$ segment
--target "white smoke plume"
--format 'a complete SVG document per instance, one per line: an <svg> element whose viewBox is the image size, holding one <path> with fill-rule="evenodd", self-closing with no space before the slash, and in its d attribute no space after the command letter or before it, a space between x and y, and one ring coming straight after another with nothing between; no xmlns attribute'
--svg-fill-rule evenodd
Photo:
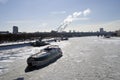
<svg viewBox="0 0 120 80"><path fill-rule="evenodd" d="M79 20L78 17L83 15L84 17L90 14L91 12L91 10L89 8L85 10L81 12L82 11L78 12L75 12L71 15L67 15L69 16L65 19L64 19L63 23L59 26L57 31L60 32L64 30L70 23L76 20Z"/></svg>
<svg viewBox="0 0 120 80"><path fill-rule="evenodd" d="M70 15L65 19L64 19L63 23L67 23L68 24L72 22L83 13L81 12L75 12L71 15Z"/></svg>
<svg viewBox="0 0 120 80"><path fill-rule="evenodd" d="M83 11L83 15L86 16L90 14L91 12L91 10L89 8Z"/></svg>

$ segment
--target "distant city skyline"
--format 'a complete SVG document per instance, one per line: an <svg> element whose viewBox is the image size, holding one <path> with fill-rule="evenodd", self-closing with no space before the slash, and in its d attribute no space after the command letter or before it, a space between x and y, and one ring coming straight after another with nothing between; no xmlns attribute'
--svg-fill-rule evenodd
<svg viewBox="0 0 120 80"><path fill-rule="evenodd" d="M8 31L12 32L12 27L14 26L18 26L20 32L33 32L42 31L42 32L46 31L56 30L60 25L65 23L69 26L65 29L66 31L73 30L85 32L86 31L99 31L99 28L104 28L104 30L108 31L112 31L120 29L120 0L0 0L0 31Z"/></svg>

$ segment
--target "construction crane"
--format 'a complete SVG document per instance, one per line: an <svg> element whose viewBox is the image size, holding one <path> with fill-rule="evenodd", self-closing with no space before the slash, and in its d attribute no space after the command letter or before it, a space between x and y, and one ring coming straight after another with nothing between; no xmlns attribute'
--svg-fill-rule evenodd
<svg viewBox="0 0 120 80"><path fill-rule="evenodd" d="M60 33L62 33L68 25L68 24L63 23L63 24L60 25L55 32ZM66 36L63 34L56 34L61 38L57 38L55 39L56 41L59 40L57 41L62 40L68 40L68 37L64 37Z"/></svg>

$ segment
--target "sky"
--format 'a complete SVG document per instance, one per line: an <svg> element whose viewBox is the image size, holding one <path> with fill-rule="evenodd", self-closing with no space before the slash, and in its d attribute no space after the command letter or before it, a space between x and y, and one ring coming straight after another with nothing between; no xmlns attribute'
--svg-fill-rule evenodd
<svg viewBox="0 0 120 80"><path fill-rule="evenodd" d="M53 30L57 30L61 24L65 31L73 30L85 32L86 31L98 31L100 27L101 28L104 28L104 30L109 31L119 30L120 28L120 0L0 0L0 31L8 31L12 32L12 27L14 26L18 26L19 30L19 32L35 32L40 31L45 32ZM67 25L65 28L64 25Z"/></svg>

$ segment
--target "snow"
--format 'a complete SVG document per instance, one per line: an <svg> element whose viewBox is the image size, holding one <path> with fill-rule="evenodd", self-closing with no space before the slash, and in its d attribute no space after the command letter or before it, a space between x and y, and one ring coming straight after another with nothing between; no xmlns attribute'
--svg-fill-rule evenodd
<svg viewBox="0 0 120 80"><path fill-rule="evenodd" d="M22 59L27 59L29 56L38 52L42 49L48 46L47 44L47 46L39 47L35 47L29 46L19 47L19 45L14 46L19 48L14 48L10 49L6 50L8 49L3 50L5 49L0 49L0 75L6 72L7 70L8 72L8 68L6 71L5 67L9 66L7 65L6 64L12 63L17 60ZM70 43L66 42L68 41L62 41L60 42L51 42L51 45L59 45L59 47L63 48ZM9 43L12 44L18 44L16 43ZM5 44L3 45L7 45L9 44ZM3 65L4 63L4 67Z"/></svg>
<svg viewBox="0 0 120 80"><path fill-rule="evenodd" d="M100 80L98 79L111 80L112 78L116 78L113 80L119 80L120 78L120 68L119 70L120 62L120 54L119 56L120 50L119 51L120 42L120 38L118 37L107 38L99 37L80 37L76 38L71 38L70 39L66 41L56 42L52 42L49 44L54 45L59 45L63 52L63 56L55 63L43 69L34 71L29 73L25 73L21 70L24 70L26 66L26 59L31 55L38 52L42 49L48 46L38 47L27 46L9 49L1 50L0 48L0 75L4 75L0 78L2 80L14 79L22 77L26 80L40 80L38 79L45 80L53 80L51 79L60 80ZM20 64L21 62L21 66L17 66ZM14 69L10 67L14 67L16 69ZM9 72L11 71L9 70L15 70L13 71ZM3 74L8 73L5 75Z"/></svg>
<svg viewBox="0 0 120 80"><path fill-rule="evenodd" d="M30 41L24 41L16 42L12 42L4 43L0 44L0 46L13 45L17 44L21 44L28 43L36 41L34 40Z"/></svg>

